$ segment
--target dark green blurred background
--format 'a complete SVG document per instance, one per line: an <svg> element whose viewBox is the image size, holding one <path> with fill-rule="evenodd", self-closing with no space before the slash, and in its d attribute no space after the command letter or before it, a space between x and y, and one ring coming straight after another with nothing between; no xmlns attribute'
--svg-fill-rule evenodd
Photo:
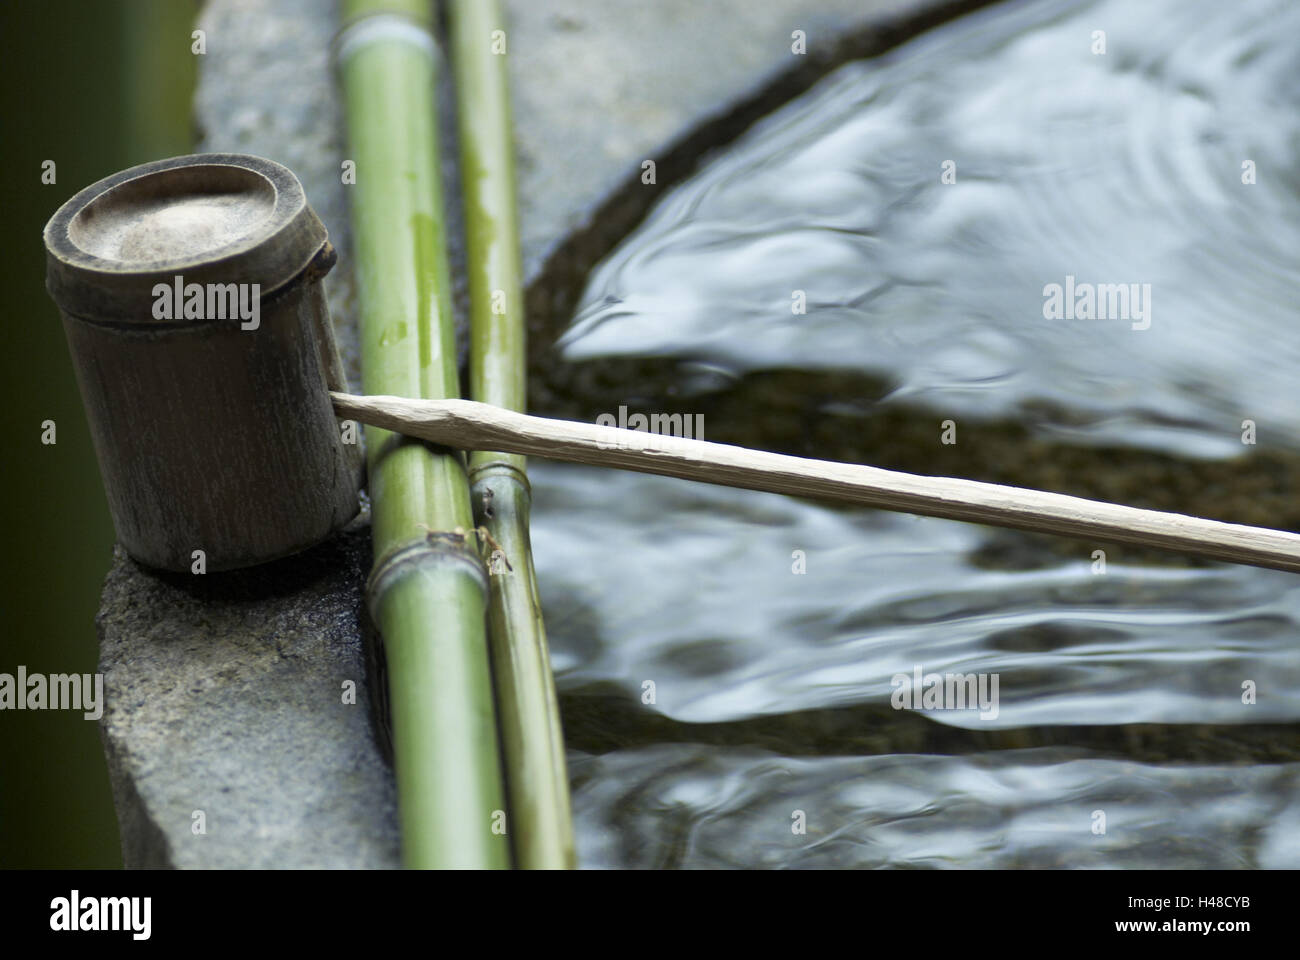
<svg viewBox="0 0 1300 960"><path fill-rule="evenodd" d="M0 38L4 46L0 125L3 130L3 259L0 264L5 293L4 344L0 351L6 401L3 405L3 586L0 603L0 672L83 673L95 671L97 648L94 623L102 581L110 561L113 534L58 315L44 291L43 225L56 208L79 189L123 167L192 150L191 98L196 70L190 35L199 4L193 0L5 0L0 5ZM0 867L121 867L118 832L96 723L70 711L5 712L0 712ZM57 445L41 445L41 421L57 421ZM42 162L56 161L57 184L41 184Z"/></svg>

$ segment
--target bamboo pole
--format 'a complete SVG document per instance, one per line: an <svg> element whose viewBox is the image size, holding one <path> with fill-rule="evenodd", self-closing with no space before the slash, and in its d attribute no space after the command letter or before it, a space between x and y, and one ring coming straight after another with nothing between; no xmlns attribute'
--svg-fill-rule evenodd
<svg viewBox="0 0 1300 960"><path fill-rule="evenodd" d="M469 473L476 522L487 530L492 545L500 550L489 564L489 636L511 819L510 833L518 867L529 869L573 868L575 861L566 760L558 704L528 532L531 497L524 456L487 450L469 456ZM470 395L474 400L521 412L526 406L526 340L515 193L514 152L507 71L505 23L497 0L454 0L450 5L451 42L456 81L470 300Z"/></svg>
<svg viewBox="0 0 1300 960"><path fill-rule="evenodd" d="M375 560L368 586L370 608L383 639L388 664L394 752L405 863L411 867L507 867L510 861L508 841L499 829L505 808L485 630L485 574L480 556L463 532L474 525L462 458L372 427L366 432ZM439 176L434 85L437 57L425 0L347 0L337 50L356 180L351 186L356 270L361 313L362 375L367 388L433 398L458 396L455 344Z"/></svg>
<svg viewBox="0 0 1300 960"><path fill-rule="evenodd" d="M589 424L532 417L465 400L424 401L388 396L355 396L332 393L336 413L459 449L492 449L804 497L843 501L872 507L1088 539L1134 544L1255 566L1300 572L1300 534L1131 507L1047 492L960 479L919 476L867 466L807 459L686 438Z"/></svg>

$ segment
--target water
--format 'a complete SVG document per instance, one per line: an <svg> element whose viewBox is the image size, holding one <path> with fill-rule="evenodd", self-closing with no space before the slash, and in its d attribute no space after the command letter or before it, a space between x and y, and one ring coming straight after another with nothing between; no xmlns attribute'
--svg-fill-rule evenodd
<svg viewBox="0 0 1300 960"><path fill-rule="evenodd" d="M1289 328L1300 278L1296 104L1300 97L1300 7L1290 1L1037 3L990 12L922 38L881 61L851 65L767 121L657 208L649 223L594 273L582 312L564 342L569 359L625 354L702 356L734 370L843 367L873 372L894 382L889 397L967 416L1021 416L1036 403L1070 412L1036 425L1087 440L1154 446L1196 456L1240 453L1239 422L1252 417L1279 442L1300 446L1300 394L1291 388L1300 362L1300 338ZM1151 284L1151 329L1135 330L1131 320L1044 321L1044 286L1069 276L1081 283ZM1106 27L1106 55L1090 53L1092 30ZM808 314L792 316L792 293L806 292ZM1256 164L1256 184L1241 183L1246 160ZM955 184L940 182L946 160L955 162Z"/></svg>
<svg viewBox="0 0 1300 960"><path fill-rule="evenodd" d="M590 403L634 402L641 412L705 413L706 437L810 455L1033 486L1300 530L1300 402L1293 292L1300 286L1300 126L1300 4L1165 1L1011 4L953 23L875 61L847 65L709 161L596 269L561 348L567 364L645 373ZM632 475L536 463L534 541L571 749L580 858L586 866L951 866L1300 867L1300 577L1249 568L1195 563L1146 552ZM895 675L922 672L997 675L997 712L892 710ZM1147 308L1088 319L1045 319L1045 286L1137 283ZM958 424L958 444L940 444L940 420ZM1254 421L1258 443L1244 446L1242 420ZM1106 54L1093 54L1094 30L1105 30ZM945 160L955 161L955 183L941 182Z"/></svg>

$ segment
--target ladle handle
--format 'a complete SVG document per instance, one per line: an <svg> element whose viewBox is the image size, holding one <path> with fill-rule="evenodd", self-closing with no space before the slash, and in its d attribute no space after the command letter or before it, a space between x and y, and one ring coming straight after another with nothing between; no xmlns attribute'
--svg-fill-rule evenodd
<svg viewBox="0 0 1300 960"><path fill-rule="evenodd" d="M331 393L336 414L438 444L468 450L494 450L770 492L1087 539L1134 544L1249 565L1300 572L1300 534L1131 507L1048 492L961 479L921 476L860 465L802 458L700 440L592 424L535 417L468 400L417 400L388 396L361 396Z"/></svg>

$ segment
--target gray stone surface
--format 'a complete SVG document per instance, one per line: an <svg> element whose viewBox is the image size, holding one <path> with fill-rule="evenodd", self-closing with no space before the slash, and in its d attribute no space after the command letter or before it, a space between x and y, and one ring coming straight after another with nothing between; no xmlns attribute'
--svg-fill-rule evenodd
<svg viewBox="0 0 1300 960"><path fill-rule="evenodd" d="M375 738L362 628L362 585L369 563L367 526L361 521L341 536L296 558L245 571L202 576L146 574L119 551L106 585L100 618L101 662L109 702L102 723L127 865L147 867L382 867L396 864L398 856L395 787Z"/></svg>
<svg viewBox="0 0 1300 960"><path fill-rule="evenodd" d="M926 5L913 0L703 0L567 0L509 2L511 79L516 123L520 196L526 198L520 224L526 276L534 278L569 235L586 227L611 195L624 189L651 198L657 191L640 184L641 163L651 159L661 166L695 132L726 121L746 103L773 89L785 100L797 73L821 74L828 63L845 58L845 44L871 44L871 24L886 23ZM802 29L808 46L802 56L792 52L792 33ZM681 166L670 161L670 176ZM660 169L657 187L666 183Z"/></svg>
<svg viewBox="0 0 1300 960"><path fill-rule="evenodd" d="M156 575L117 552L98 616L108 704L101 724L128 866L229 867L384 867L398 864L395 790L380 743L364 629L362 584L370 560L365 516L344 535L299 557L249 571L193 577ZM912 18L905 33L939 18L940 5L919 0L662 0L510 0L509 52L515 101L523 244L536 353L545 354L549 335L563 322L587 270L706 149L731 139L753 120L845 59L876 51L898 39L898 28L881 26L903 13ZM338 16L333 0L209 0L199 19L208 36L195 106L203 150L258 153L286 164L298 174L340 252L340 263L325 281L350 380L359 383L346 190L339 178L345 140L327 52ZM448 200L456 197L451 111L443 110ZM790 53L792 31L807 32L808 55ZM657 161L657 185L640 184L641 163ZM453 207L453 268L464 261ZM356 704L343 702L344 682L357 683ZM444 71L440 100L452 102ZM207 832L195 832L200 810Z"/></svg>

